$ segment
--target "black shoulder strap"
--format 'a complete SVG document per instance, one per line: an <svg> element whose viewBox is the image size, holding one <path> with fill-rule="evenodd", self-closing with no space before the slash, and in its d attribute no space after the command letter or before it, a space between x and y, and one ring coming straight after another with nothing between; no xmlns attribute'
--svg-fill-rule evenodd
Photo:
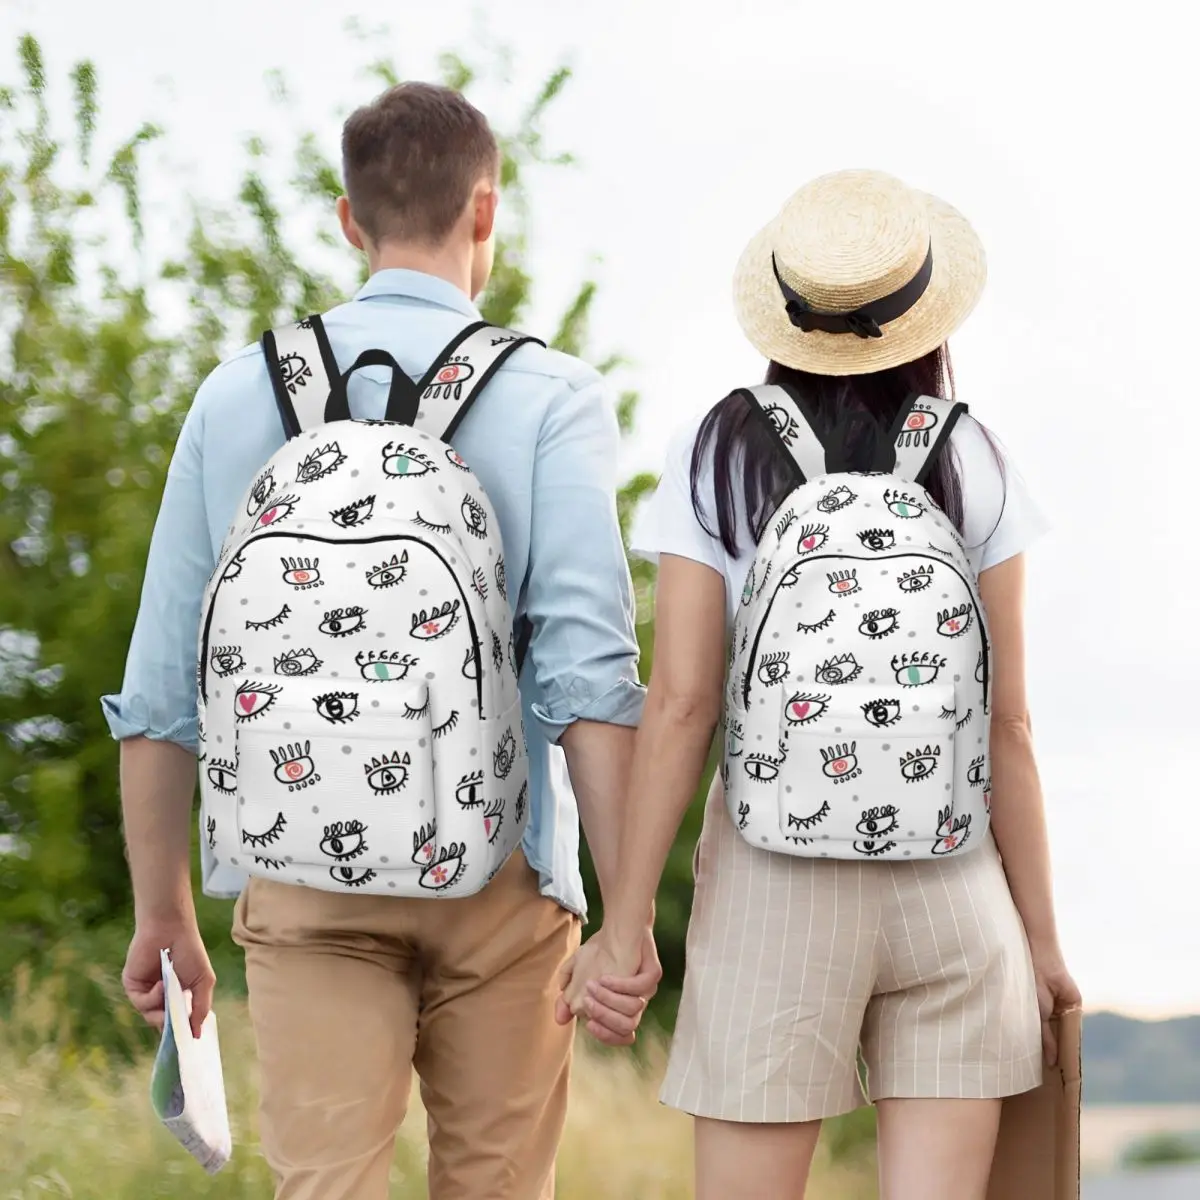
<svg viewBox="0 0 1200 1200"><path fill-rule="evenodd" d="M959 418L969 410L965 403L940 398L911 395L902 404L887 440L881 443L874 469L899 476L918 484L923 484Z"/></svg>
<svg viewBox="0 0 1200 1200"><path fill-rule="evenodd" d="M738 393L745 397L765 428L769 430L778 447L791 463L799 486L828 472L828 453L814 416L800 394L786 385L761 384L751 388L737 389Z"/></svg>
<svg viewBox="0 0 1200 1200"><path fill-rule="evenodd" d="M440 355L417 385L418 407L412 425L444 441L449 441L479 394L511 354L526 343L545 344L538 339L480 322L465 328Z"/></svg>
<svg viewBox="0 0 1200 1200"><path fill-rule="evenodd" d="M262 334L261 345L286 436L291 439L303 431L325 422L327 405L339 373L321 318L314 315L296 323Z"/></svg>

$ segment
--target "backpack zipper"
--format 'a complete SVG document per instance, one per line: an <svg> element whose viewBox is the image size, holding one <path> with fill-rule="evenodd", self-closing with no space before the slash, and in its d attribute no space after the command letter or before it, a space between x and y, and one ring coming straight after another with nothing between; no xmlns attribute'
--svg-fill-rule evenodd
<svg viewBox="0 0 1200 1200"><path fill-rule="evenodd" d="M909 552L893 555L860 556L847 554L831 554L819 555L799 561L806 565L824 560L867 562L892 561L897 559L914 558L926 560L948 568L961 579L978 611L979 627L983 653L983 675L984 707L985 715L989 710L990 688L989 654L990 648L982 606L977 590L960 570L945 559L920 553ZM783 580L794 564L782 572L758 623L754 638L749 649L749 662L754 663L763 630ZM748 710L752 672L747 669L742 689L743 708Z"/></svg>
<svg viewBox="0 0 1200 1200"><path fill-rule="evenodd" d="M286 538L296 541L311 541L334 545L369 544L383 542L409 542L425 547L437 556L457 585L471 632L476 664L476 684L479 716L483 720L483 664L478 631L471 610L470 602L455 572L437 546L427 539L401 534L381 535L369 538L336 538L278 530L265 532L244 540L233 557L243 554L252 543L270 538ZM203 703L208 704L207 688L208 656L212 619L218 591L225 579L219 578L209 599L201 643L200 676L200 692Z"/></svg>

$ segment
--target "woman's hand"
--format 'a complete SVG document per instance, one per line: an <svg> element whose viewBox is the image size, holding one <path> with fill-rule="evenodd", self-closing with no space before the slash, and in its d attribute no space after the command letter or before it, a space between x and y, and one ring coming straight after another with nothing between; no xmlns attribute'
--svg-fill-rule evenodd
<svg viewBox="0 0 1200 1200"><path fill-rule="evenodd" d="M1042 1026L1043 1045L1046 1062L1050 1065L1056 1065L1058 1057L1057 1041L1050 1021L1051 1017L1080 1005L1082 1001L1080 990L1067 970L1060 949L1056 945L1044 948L1031 946L1039 1009Z"/></svg>
<svg viewBox="0 0 1200 1200"><path fill-rule="evenodd" d="M556 1019L563 1025L573 1018L584 1019L588 1032L605 1044L615 1046L632 1044L646 1006L657 990L662 973L651 928L645 930L639 943L621 948L603 927L566 964L560 976L561 993L556 1006Z"/></svg>

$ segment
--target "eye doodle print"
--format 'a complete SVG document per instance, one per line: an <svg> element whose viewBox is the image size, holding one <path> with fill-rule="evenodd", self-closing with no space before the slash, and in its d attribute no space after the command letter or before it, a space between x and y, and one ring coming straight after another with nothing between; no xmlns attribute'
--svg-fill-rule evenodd
<svg viewBox="0 0 1200 1200"><path fill-rule="evenodd" d="M939 811L939 823L937 831L937 838L932 851L935 855L947 854L959 848L968 840L970 834L971 814L963 814L955 816L951 808L947 807Z"/></svg>
<svg viewBox="0 0 1200 1200"><path fill-rule="evenodd" d="M730 719L727 724L726 735L726 755L731 758L738 757L742 754L744 734L742 722L735 719Z"/></svg>
<svg viewBox="0 0 1200 1200"><path fill-rule="evenodd" d="M247 845L253 848L259 848L272 844L278 840L287 826L287 820L283 813L279 812L276 819L268 829L261 833L256 834L243 830L241 836L243 844Z"/></svg>
<svg viewBox="0 0 1200 1200"><path fill-rule="evenodd" d="M856 752L856 742L839 744L820 751L823 763L822 772L836 783L841 783L858 777L861 773Z"/></svg>
<svg viewBox="0 0 1200 1200"><path fill-rule="evenodd" d="M830 609L827 615L818 622L810 624L803 622L798 622L797 627L797 632L809 633L818 632L825 629L833 622L835 615L835 610Z"/></svg>
<svg viewBox="0 0 1200 1200"><path fill-rule="evenodd" d="M827 660L816 667L814 678L819 683L827 685L852 683L861 673L863 668L850 652Z"/></svg>
<svg viewBox="0 0 1200 1200"><path fill-rule="evenodd" d="M792 415L781 405L767 405L762 410L786 446L791 446L799 429L798 423Z"/></svg>
<svg viewBox="0 0 1200 1200"><path fill-rule="evenodd" d="M484 539L487 534L487 519L485 511L478 501L468 495L463 501L461 507L462 516L468 533L478 539Z"/></svg>
<svg viewBox="0 0 1200 1200"><path fill-rule="evenodd" d="M270 752L271 759L275 764L274 776L281 783L287 785L289 792L304 789L320 781L320 775L315 773L315 765L311 756L311 741L290 744Z"/></svg>
<svg viewBox="0 0 1200 1200"><path fill-rule="evenodd" d="M789 673L789 653L785 651L764 655L759 661L757 672L757 677L764 685L771 686L781 683L786 679Z"/></svg>
<svg viewBox="0 0 1200 1200"><path fill-rule="evenodd" d="M893 804L870 808L863 812L861 818L856 825L856 831L867 838L874 839L886 838L899 827L898 810Z"/></svg>
<svg viewBox="0 0 1200 1200"><path fill-rule="evenodd" d="M465 679L474 681L478 680L479 674L480 660L475 647L472 646L467 649L462 668L462 673Z"/></svg>
<svg viewBox="0 0 1200 1200"><path fill-rule="evenodd" d="M960 719L956 721L955 727L957 732L961 732L972 719L974 714L974 708L969 708L966 714Z"/></svg>
<svg viewBox="0 0 1200 1200"><path fill-rule="evenodd" d="M385 475L392 478L420 476L432 472L437 472L438 468L419 448L389 441L382 449L382 468Z"/></svg>
<svg viewBox="0 0 1200 1200"><path fill-rule="evenodd" d="M247 630L265 631L275 628L284 623L291 614L291 608L285 603L279 612L274 616L262 621L253 621L248 619L245 624Z"/></svg>
<svg viewBox="0 0 1200 1200"><path fill-rule="evenodd" d="M366 610L359 606L351 606L346 608L336 608L325 613L322 621L318 627L320 632L334 638L340 638L363 632L366 628L365 620Z"/></svg>
<svg viewBox="0 0 1200 1200"><path fill-rule="evenodd" d="M744 756L743 767L748 777L757 782L770 782L778 776L783 757L777 757L760 752Z"/></svg>
<svg viewBox="0 0 1200 1200"><path fill-rule="evenodd" d="M467 851L464 843L452 843L438 849L434 862L423 871L419 879L420 886L433 890L442 890L452 887L461 877L466 869L463 857Z"/></svg>
<svg viewBox="0 0 1200 1200"><path fill-rule="evenodd" d="M755 589L756 571L756 564L752 564L745 581L741 598L741 602L743 606L748 605L753 597Z"/></svg>
<svg viewBox="0 0 1200 1200"><path fill-rule="evenodd" d="M217 646L212 648L210 655L210 668L215 675L223 678L242 670L245 664L240 646Z"/></svg>
<svg viewBox="0 0 1200 1200"><path fill-rule="evenodd" d="M465 472L470 472L470 467L452 447L446 450L446 458L452 465Z"/></svg>
<svg viewBox="0 0 1200 1200"><path fill-rule="evenodd" d="M985 781L985 776L986 760L984 756L978 756L969 763L967 774L967 780L969 785L973 788L982 786Z"/></svg>
<svg viewBox="0 0 1200 1200"><path fill-rule="evenodd" d="M982 684L984 681L984 653L981 649L978 656L974 675L976 682Z"/></svg>
<svg viewBox="0 0 1200 1200"><path fill-rule="evenodd" d="M408 551L404 550L399 554L393 554L391 558L378 565L371 568L366 574L366 582L372 589L385 589L401 583L405 580L407 573Z"/></svg>
<svg viewBox="0 0 1200 1200"><path fill-rule="evenodd" d="M762 594L765 589L772 574L774 566L774 562L768 559L760 581L755 592L756 597Z"/></svg>
<svg viewBox="0 0 1200 1200"><path fill-rule="evenodd" d="M237 788L236 763L222 758L215 758L210 760L206 768L206 775L211 786L221 793L228 795L234 794Z"/></svg>
<svg viewBox="0 0 1200 1200"><path fill-rule="evenodd" d="M794 565L788 569L780 579L779 588L790 588L795 586L799 581L805 564L802 562Z"/></svg>
<svg viewBox="0 0 1200 1200"><path fill-rule="evenodd" d="M929 542L927 545L928 550L939 555L944 559L953 560L955 556L954 552Z"/></svg>
<svg viewBox="0 0 1200 1200"><path fill-rule="evenodd" d="M901 574L897 582L901 591L908 593L923 591L931 585L933 573L933 566L923 566Z"/></svg>
<svg viewBox="0 0 1200 1200"><path fill-rule="evenodd" d="M352 819L344 822L338 821L324 826L324 835L319 844L320 851L329 857L342 862L352 860L364 854L368 849L365 839L367 828L360 820Z"/></svg>
<svg viewBox="0 0 1200 1200"><path fill-rule="evenodd" d="M485 802L484 789L484 776L482 771L476 771L462 777L455 790L455 797L460 806L468 810L482 807Z"/></svg>
<svg viewBox="0 0 1200 1200"><path fill-rule="evenodd" d="M253 530L261 530L279 524L292 514L298 502L298 496L284 496L268 500L268 505L259 515L253 525Z"/></svg>
<svg viewBox="0 0 1200 1200"><path fill-rule="evenodd" d="M392 753L373 757L362 768L368 785L376 795L387 795L395 793L403 789L408 782L411 757L408 752L393 751Z"/></svg>
<svg viewBox="0 0 1200 1200"><path fill-rule="evenodd" d="M750 811L750 806L744 801L740 801L738 807L738 813L737 828L744 831L747 825Z"/></svg>
<svg viewBox="0 0 1200 1200"><path fill-rule="evenodd" d="M896 632L898 628L898 612L894 607L881 610L874 610L866 614L862 619L859 625L859 632L870 639L877 640Z"/></svg>
<svg viewBox="0 0 1200 1200"><path fill-rule="evenodd" d="M884 493L884 502L890 513L895 516L902 519L912 519L922 517L926 508L911 496L902 491L888 488Z"/></svg>
<svg viewBox="0 0 1200 1200"><path fill-rule="evenodd" d="M363 524L372 517L374 508L375 496L371 495L330 513L331 521L343 528L354 528Z"/></svg>
<svg viewBox="0 0 1200 1200"><path fill-rule="evenodd" d="M512 771L516 758L516 744L514 735L510 727L504 734L494 752L493 761L494 774L498 779L505 780Z"/></svg>
<svg viewBox="0 0 1200 1200"><path fill-rule="evenodd" d="M302 484L310 484L329 475L339 468L347 459L337 442L332 442L306 455L297 469L296 482Z"/></svg>
<svg viewBox="0 0 1200 1200"><path fill-rule="evenodd" d="M481 568L475 568L472 574L471 581L472 588L481 600L487 601L489 591L485 574Z"/></svg>
<svg viewBox="0 0 1200 1200"><path fill-rule="evenodd" d="M502 669L504 662L504 653L502 644L497 634L492 630L491 637L491 651L494 670L498 672Z"/></svg>
<svg viewBox="0 0 1200 1200"><path fill-rule="evenodd" d="M972 605L963 603L948 609L943 609L938 614L937 632L942 636L950 638L956 638L962 636L970 629L973 618Z"/></svg>
<svg viewBox="0 0 1200 1200"><path fill-rule="evenodd" d="M298 591L307 590L324 584L319 567L319 558L295 557L285 557L280 559L283 569L282 580Z"/></svg>
<svg viewBox="0 0 1200 1200"><path fill-rule="evenodd" d="M464 385L476 372L465 356L453 356L438 372L433 382L422 393L421 399L452 398L456 400L461 399Z"/></svg>
<svg viewBox="0 0 1200 1200"><path fill-rule="evenodd" d="M357 693L349 692L330 692L314 698L314 703L317 714L331 724L346 724L352 722L359 714L359 698Z"/></svg>
<svg viewBox="0 0 1200 1200"><path fill-rule="evenodd" d="M258 513L265 505L275 490L275 482L273 473L271 469L267 469L257 478L252 486L247 502L246 509L247 516L251 517Z"/></svg>
<svg viewBox="0 0 1200 1200"><path fill-rule="evenodd" d="M519 678L520 674L520 665L517 660L517 655L514 634L510 633L507 650L509 664L514 675Z"/></svg>
<svg viewBox="0 0 1200 1200"><path fill-rule="evenodd" d="M785 718L791 726L804 726L813 724L824 714L831 699L831 696L797 692L788 701L785 710Z"/></svg>
<svg viewBox="0 0 1200 1200"><path fill-rule="evenodd" d="M794 511L790 510L776 523L775 534L777 540L780 542L788 530L795 524L798 519Z"/></svg>
<svg viewBox="0 0 1200 1200"><path fill-rule="evenodd" d="M897 843L893 841L884 842L871 839L855 840L853 844L855 851L866 856L879 856L896 848Z"/></svg>
<svg viewBox="0 0 1200 1200"><path fill-rule="evenodd" d="M502 556L497 559L495 566L494 573L496 585L501 598L507 599L506 567Z"/></svg>
<svg viewBox="0 0 1200 1200"><path fill-rule="evenodd" d="M827 574L829 585L828 590L838 596L844 596L852 594L858 591L859 587L857 576L857 569L847 569Z"/></svg>
<svg viewBox="0 0 1200 1200"><path fill-rule="evenodd" d="M418 512L414 516L414 524L423 529L441 535L449 535L452 531L452 526L448 523L442 523L432 522L426 519Z"/></svg>
<svg viewBox="0 0 1200 1200"><path fill-rule="evenodd" d="M368 868L361 868L357 869L351 866L339 865L330 868L330 876L337 882L343 883L348 887L362 887L377 877L375 870Z"/></svg>
<svg viewBox="0 0 1200 1200"><path fill-rule="evenodd" d="M823 820L830 813L830 806L828 801L823 801L821 805L816 812L804 817L789 813L787 819L787 829L792 830L808 830Z"/></svg>
<svg viewBox="0 0 1200 1200"><path fill-rule="evenodd" d="M934 682L948 661L943 656L926 651L900 654L893 657L890 663L898 684L907 687L923 686Z"/></svg>
<svg viewBox="0 0 1200 1200"><path fill-rule="evenodd" d="M298 353L292 352L279 357L278 363L280 375L289 393L295 395L298 388L304 388L313 376L312 369L307 363L304 357Z"/></svg>
<svg viewBox="0 0 1200 1200"><path fill-rule="evenodd" d="M498 836L503 821L504 805L503 797L495 797L487 806L482 814L484 831L489 844L494 844Z"/></svg>
<svg viewBox="0 0 1200 1200"><path fill-rule="evenodd" d="M217 825L215 819L209 815L206 822L207 845L210 850L215 849Z"/></svg>
<svg viewBox="0 0 1200 1200"><path fill-rule="evenodd" d="M901 719L900 708L900 701L894 700L877 699L860 706L866 722L876 728L889 728L899 723Z"/></svg>
<svg viewBox="0 0 1200 1200"><path fill-rule="evenodd" d="M822 548L828 540L829 532L828 526L822 525L805 524L799 531L797 545L797 553L803 555L812 553Z"/></svg>
<svg viewBox="0 0 1200 1200"><path fill-rule="evenodd" d="M453 709L445 720L440 724L432 727L432 735L435 739L439 739L447 735L455 729L459 722L459 710Z"/></svg>
<svg viewBox="0 0 1200 1200"><path fill-rule="evenodd" d="M435 853L436 831L436 819L427 824L421 826L413 835L414 846L412 860L417 866L426 866L433 861Z"/></svg>
<svg viewBox="0 0 1200 1200"><path fill-rule="evenodd" d="M274 870L282 870L285 864L283 860L262 856L254 855L254 862L260 866Z"/></svg>
<svg viewBox="0 0 1200 1200"><path fill-rule="evenodd" d="M858 539L865 549L874 552L882 552L895 548L895 535L894 531L875 528L862 531L858 533Z"/></svg>
<svg viewBox="0 0 1200 1200"><path fill-rule="evenodd" d="M528 800L528 782L523 782L517 796L515 807L515 819L518 823L522 822L524 818Z"/></svg>
<svg viewBox="0 0 1200 1200"><path fill-rule="evenodd" d="M230 561L224 570L221 576L221 582L229 582L237 578L241 573L244 566L244 557L239 551Z"/></svg>
<svg viewBox="0 0 1200 1200"><path fill-rule="evenodd" d="M282 689L277 685L247 682L238 687L234 697L235 720L240 723L252 720L262 715L275 705L276 698Z"/></svg>
<svg viewBox="0 0 1200 1200"><path fill-rule="evenodd" d="M916 403L905 420L903 428L896 440L897 448L918 447L928 447L930 443L930 434L938 424L938 417L931 407Z"/></svg>
<svg viewBox="0 0 1200 1200"><path fill-rule="evenodd" d="M832 514L846 507L857 499L857 495L848 487L844 485L838 485L819 499L815 507L824 514Z"/></svg>
<svg viewBox="0 0 1200 1200"><path fill-rule="evenodd" d="M418 707L414 707L406 701L404 705L404 711L402 715L405 719L416 720L422 719L427 716L430 710L431 702L428 692L426 692L426 698L424 704Z"/></svg>
<svg viewBox="0 0 1200 1200"><path fill-rule="evenodd" d="M790 842L797 845L812 845L813 839L790 834L785 834L785 839Z"/></svg>
<svg viewBox="0 0 1200 1200"><path fill-rule="evenodd" d="M906 752L900 759L900 772L906 782L919 782L930 778L935 772L940 759L941 747L929 745L922 749L914 749Z"/></svg>
<svg viewBox="0 0 1200 1200"><path fill-rule="evenodd" d="M287 650L283 655L274 658L274 670L277 675L296 677L301 677L314 674L323 664L323 660L317 657L311 648Z"/></svg>
<svg viewBox="0 0 1200 1200"><path fill-rule="evenodd" d="M360 651L356 656L355 661L363 679L371 681L394 681L403 680L419 660L415 657L396 651Z"/></svg>
<svg viewBox="0 0 1200 1200"><path fill-rule="evenodd" d="M430 610L423 609L413 616L409 635L420 640L431 640L440 638L448 634L457 624L460 618L459 610L460 602L457 598L437 606Z"/></svg>

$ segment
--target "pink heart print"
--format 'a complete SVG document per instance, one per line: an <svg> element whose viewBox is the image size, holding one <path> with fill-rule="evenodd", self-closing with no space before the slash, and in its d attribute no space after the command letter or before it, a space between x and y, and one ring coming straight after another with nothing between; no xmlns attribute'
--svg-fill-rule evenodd
<svg viewBox="0 0 1200 1200"><path fill-rule="evenodd" d="M255 691L248 693L243 693L238 696L238 701L239 705L246 714L252 712L257 702L258 695Z"/></svg>
<svg viewBox="0 0 1200 1200"><path fill-rule="evenodd" d="M804 702L802 703L795 703L791 706L793 714L797 720L803 720L810 710L810 702Z"/></svg>
<svg viewBox="0 0 1200 1200"><path fill-rule="evenodd" d="M815 546L816 542L815 536L810 536L802 540L802 544L805 549L810 550Z"/></svg>

